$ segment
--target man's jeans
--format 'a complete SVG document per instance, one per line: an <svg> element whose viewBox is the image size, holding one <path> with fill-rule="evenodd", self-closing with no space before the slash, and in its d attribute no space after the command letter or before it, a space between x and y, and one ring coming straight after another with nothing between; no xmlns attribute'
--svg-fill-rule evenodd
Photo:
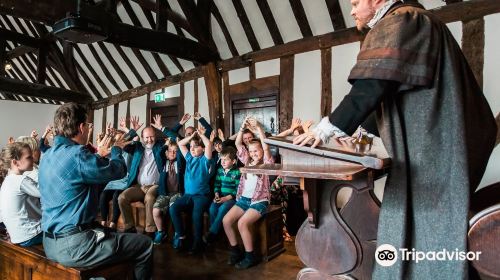
<svg viewBox="0 0 500 280"><path fill-rule="evenodd" d="M108 233L106 237L99 241L99 234L93 230L89 229L66 237L56 238L50 238L44 235L43 244L46 256L50 259L69 267L84 267L109 264L124 261L131 261L135 263L135 267L134 271L135 279L143 279L148 280L152 278L153 260L153 244L151 239L144 235L128 233Z"/></svg>

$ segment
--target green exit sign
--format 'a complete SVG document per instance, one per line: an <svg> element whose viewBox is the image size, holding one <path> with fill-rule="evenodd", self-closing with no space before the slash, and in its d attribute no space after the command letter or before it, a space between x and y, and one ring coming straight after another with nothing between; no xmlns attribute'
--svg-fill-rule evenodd
<svg viewBox="0 0 500 280"><path fill-rule="evenodd" d="M155 96L155 103L161 102L165 101L165 98L164 93L156 93Z"/></svg>
<svg viewBox="0 0 500 280"><path fill-rule="evenodd" d="M258 98L252 98L248 99L248 102L251 103L255 103L260 101L260 99Z"/></svg>

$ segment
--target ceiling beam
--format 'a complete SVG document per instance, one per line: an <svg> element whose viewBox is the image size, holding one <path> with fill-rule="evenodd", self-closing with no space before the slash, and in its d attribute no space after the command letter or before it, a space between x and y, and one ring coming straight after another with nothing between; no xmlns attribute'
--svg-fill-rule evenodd
<svg viewBox="0 0 500 280"><path fill-rule="evenodd" d="M196 36L195 37L202 43L208 46L213 52L217 53L217 49L214 42L210 32L211 27L209 23L210 17L209 18L210 10L210 4L209 0L198 0L197 4L192 0L183 0L178 2L193 32Z"/></svg>
<svg viewBox="0 0 500 280"><path fill-rule="evenodd" d="M291 7L300 29L303 37L309 37L313 36L313 34L308 22L306 14L302 4L300 0L289 0Z"/></svg>
<svg viewBox="0 0 500 280"><path fill-rule="evenodd" d="M169 8L167 0L159 0L162 2L167 2L167 5L161 5L160 9L162 15L166 16L166 19L172 22L176 26L182 28L188 32L196 38L196 35L192 31L190 26L187 20L179 14ZM156 1L146 0L131 0L137 3L142 7L147 10L152 11L158 13L157 9L158 9Z"/></svg>
<svg viewBox="0 0 500 280"><path fill-rule="evenodd" d="M346 28L345 20L344 19L339 2L339 0L325 0L330 17L334 30L338 30Z"/></svg>
<svg viewBox="0 0 500 280"><path fill-rule="evenodd" d="M248 66L248 61L257 62L286 56L299 53L351 43L362 40L365 37L355 28L348 28L321 35L301 39L293 41L280 45L267 48L259 51L253 52L221 61L218 64L219 71L227 71ZM500 1L496 0L471 0L444 6L431 10L439 19L445 23L460 21L465 21L483 17L491 14L500 13Z"/></svg>
<svg viewBox="0 0 500 280"><path fill-rule="evenodd" d="M0 36L1 38L6 40L11 41L18 43L22 45L29 46L34 48L38 48L41 44L40 40L24 34L18 33L14 31L9 30L2 28L0 28Z"/></svg>
<svg viewBox="0 0 500 280"><path fill-rule="evenodd" d="M0 77L0 91L23 96L28 96L38 98L42 98L66 102L88 103L92 101L92 100L88 95L81 93L55 87L50 87L45 85L34 83L30 83L25 81L21 81L5 77Z"/></svg>
<svg viewBox="0 0 500 280"><path fill-rule="evenodd" d="M233 56L238 56L239 54L234 43L226 25L223 18L218 9L215 3L211 6L211 10L212 14L218 23L223 33L225 40L232 55Z"/></svg>
<svg viewBox="0 0 500 280"><path fill-rule="evenodd" d="M259 44L246 13L242 4L241 0L232 0L235 9L242 25L245 33L247 37L253 51L256 51L261 49Z"/></svg>
<svg viewBox="0 0 500 280"><path fill-rule="evenodd" d="M32 53L37 51L37 49L35 48L23 45L21 45L12 50L7 53L7 58L9 59L13 59L24 55L28 53Z"/></svg>
<svg viewBox="0 0 500 280"><path fill-rule="evenodd" d="M187 60L205 63L218 59L218 54L208 47L187 38L183 38L175 34L137 27L119 22L97 6L92 6L85 3L82 5L80 13L82 17L92 19L106 26L108 30L108 37L105 41L139 49L173 55ZM46 24L51 26L56 21L65 18L67 13L76 13L77 0L71 0L61 1L55 7L53 1L45 0L31 1L33 0L2 0L2 5L0 5L0 14L4 14ZM0 36L14 36L17 34L12 34L8 32L3 32ZM15 38L20 40L24 38Z"/></svg>
<svg viewBox="0 0 500 280"><path fill-rule="evenodd" d="M272 38L275 45L279 45L284 43L283 39L280 32L276 22L268 4L267 0L257 0L257 3L269 30Z"/></svg>

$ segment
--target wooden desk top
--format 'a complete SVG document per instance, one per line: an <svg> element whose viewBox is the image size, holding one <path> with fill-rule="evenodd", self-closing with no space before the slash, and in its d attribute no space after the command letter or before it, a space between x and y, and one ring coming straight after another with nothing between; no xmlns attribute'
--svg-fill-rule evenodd
<svg viewBox="0 0 500 280"><path fill-rule="evenodd" d="M333 168L327 168L319 166L291 166L284 169L282 164L263 164L261 165L248 167L244 167L240 169L242 173L253 173L271 175L280 175L286 177L312 178L319 179L328 179L350 181L358 176L363 175L369 170L361 165L340 165Z"/></svg>

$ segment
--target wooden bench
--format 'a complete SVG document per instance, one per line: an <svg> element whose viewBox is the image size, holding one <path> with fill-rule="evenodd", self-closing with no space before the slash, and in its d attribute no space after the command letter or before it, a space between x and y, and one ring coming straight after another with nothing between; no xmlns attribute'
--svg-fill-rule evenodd
<svg viewBox="0 0 500 280"><path fill-rule="evenodd" d="M91 267L81 268L69 268L46 258L42 245L38 245L30 247L23 247L13 244L9 241L4 240L0 240L0 280L24 279L39 280L45 280L62 279L66 280L87 279L98 277L106 278L106 280L133 279L133 265L128 262Z"/></svg>
<svg viewBox="0 0 500 280"><path fill-rule="evenodd" d="M264 218L258 221L254 230L259 234L254 234L255 237L254 244L259 244L256 247L265 262L277 256L284 251L283 229L282 208L280 205L270 205ZM141 202L134 202L132 205L133 215L138 232L143 232L145 225L145 205ZM169 238L173 238L173 227L170 222L168 214L164 219L164 224L169 230ZM204 233L208 232L209 226L209 217L208 213L204 213ZM123 229L124 225L121 216L118 222L118 228ZM183 219L185 224L190 223L190 217L184 215ZM225 237L224 231L221 234ZM112 209L110 209L110 213L112 213ZM112 207L110 202L110 208Z"/></svg>

